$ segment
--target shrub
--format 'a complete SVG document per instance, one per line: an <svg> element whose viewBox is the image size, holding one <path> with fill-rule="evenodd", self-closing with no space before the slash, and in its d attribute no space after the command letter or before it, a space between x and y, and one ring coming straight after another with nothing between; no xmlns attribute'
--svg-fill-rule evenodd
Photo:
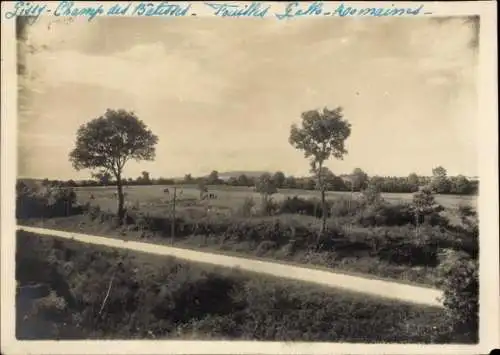
<svg viewBox="0 0 500 355"><path fill-rule="evenodd" d="M246 197L241 205L237 210L237 214L243 217L248 217L252 216L253 212L254 212L255 202L253 198L251 197Z"/></svg>
<svg viewBox="0 0 500 355"><path fill-rule="evenodd" d="M445 261L440 265L439 269L441 276L440 285L444 292L444 305L446 309L451 332L458 334L458 341L478 342L479 314L479 269L477 260L474 260L464 253L459 253L451 251L445 255Z"/></svg>
<svg viewBox="0 0 500 355"><path fill-rule="evenodd" d="M65 187L57 185L42 187L29 187L21 181L16 186L16 218L47 218L73 215L71 214L81 213L81 208L75 208L76 198L76 194L72 188Z"/></svg>
<svg viewBox="0 0 500 355"><path fill-rule="evenodd" d="M261 206L260 211L262 215L267 216L271 216L276 214L279 210L279 204L274 201L271 197L267 198L263 198L261 202Z"/></svg>
<svg viewBox="0 0 500 355"><path fill-rule="evenodd" d="M101 216L101 209L99 205L91 205L89 204L86 208L85 214L92 220L95 220Z"/></svg>
<svg viewBox="0 0 500 355"><path fill-rule="evenodd" d="M365 227L372 226L400 226L415 222L412 214L410 206L406 204L399 204L381 203L367 206L358 210L354 219L354 222Z"/></svg>
<svg viewBox="0 0 500 355"><path fill-rule="evenodd" d="M332 217L341 217L354 216L358 210L362 209L363 203L355 199L340 198L334 200L330 202L330 213Z"/></svg>
<svg viewBox="0 0 500 355"><path fill-rule="evenodd" d="M381 195L380 189L377 185L373 184L369 184L362 192L362 202L366 205L375 205L379 204L383 202Z"/></svg>
<svg viewBox="0 0 500 355"><path fill-rule="evenodd" d="M266 254L266 253L272 250L276 249L277 245L275 242L267 240L265 240L259 244L255 252L257 254L255 255L262 256Z"/></svg>
<svg viewBox="0 0 500 355"><path fill-rule="evenodd" d="M280 208L280 213L301 214L312 216L316 215L315 214L315 201L308 200L296 196L292 197L288 197L281 203Z"/></svg>

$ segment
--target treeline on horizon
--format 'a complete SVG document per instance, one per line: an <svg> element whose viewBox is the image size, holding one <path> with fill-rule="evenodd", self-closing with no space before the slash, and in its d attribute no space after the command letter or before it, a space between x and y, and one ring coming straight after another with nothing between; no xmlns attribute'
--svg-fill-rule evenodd
<svg viewBox="0 0 500 355"><path fill-rule="evenodd" d="M454 176L448 176L446 170L442 167L438 167L432 170L432 176L422 176L412 173L405 177L397 176L369 176L362 170L357 168L350 174L335 175L325 167L324 179L327 191L347 192L351 191L358 192L370 185L376 186L381 193L414 193L424 186L429 186L437 193L455 195L477 195L479 187L479 181L470 179L462 175ZM221 178L218 172L214 170L208 176L194 177L190 174L186 174L183 178L152 178L149 172L143 171L140 177L123 179L123 184L128 186L147 185L173 185L177 184L192 185L220 185L240 187L254 187L262 176L251 176L243 173L238 176L232 176L225 179ZM277 189L292 189L313 190L317 189L317 178L313 176L302 177L288 176L280 171L273 173L263 173L270 176ZM112 179L111 175L99 173L94 175L94 179L82 180L52 180L46 179L40 180L42 185L76 187L107 186L115 186L116 182ZM24 182L37 179L17 179Z"/></svg>

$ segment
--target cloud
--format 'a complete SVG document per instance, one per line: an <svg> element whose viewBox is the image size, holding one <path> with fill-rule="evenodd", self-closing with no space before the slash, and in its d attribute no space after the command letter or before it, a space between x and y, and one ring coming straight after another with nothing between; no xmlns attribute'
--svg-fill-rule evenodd
<svg viewBox="0 0 500 355"><path fill-rule="evenodd" d="M348 143L349 154L343 162L332 162L334 172L360 166L366 170L389 174L393 171L425 170L428 163L421 158L433 154L452 170L463 170L475 165L473 158L463 161L464 152L473 150L475 138L467 127L475 113L475 55L469 48L470 31L459 20L434 23L426 19L299 19L290 21L201 18L177 19L114 19L98 18L85 28L60 25L50 41L39 33L39 40L53 43L47 49L29 55L27 68L37 78L27 85L30 91L23 100L23 110L32 120L22 127L26 132L74 137L77 126L100 114L106 107L125 107L136 111L160 138L157 162L151 164L152 173L178 175L190 171L194 174L200 164L220 170L230 169L238 162L258 171L274 165L285 171L297 172L308 168L301 153L293 150L287 142L288 129L304 110L341 105L354 128ZM34 142L52 142L47 138L32 138ZM33 154L43 155L42 149L35 149ZM140 173L140 165L129 168ZM61 155L56 159L68 160Z"/></svg>
<svg viewBox="0 0 500 355"><path fill-rule="evenodd" d="M48 133L31 133L21 132L19 139L22 142L29 142L29 146L42 148L51 147L66 147L72 143L72 137L67 135L62 134Z"/></svg>
<svg viewBox="0 0 500 355"><path fill-rule="evenodd" d="M119 90L145 100L175 97L179 99L189 97L191 101L212 102L218 99L218 94L224 87L224 81L215 73L211 73L204 70L196 59L183 56L172 56L161 50L159 46L154 45L144 45L116 55L112 57L86 55L75 51L60 51L56 54L45 53L35 54L31 59L31 66L40 76L38 85L32 83L33 90L42 90L40 86L48 87L61 85L67 83L91 85L97 85L114 90Z"/></svg>

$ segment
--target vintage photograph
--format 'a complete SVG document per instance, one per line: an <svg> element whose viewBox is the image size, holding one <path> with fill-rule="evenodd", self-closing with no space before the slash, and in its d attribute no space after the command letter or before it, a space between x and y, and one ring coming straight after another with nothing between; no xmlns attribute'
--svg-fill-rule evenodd
<svg viewBox="0 0 500 355"><path fill-rule="evenodd" d="M176 18L147 17L54 18L17 18L18 134L16 201L16 336L18 340L236 340L300 342L448 344L477 344L479 335L479 190L478 93L480 16L348 18L307 17L283 21L272 18L226 18L193 16Z"/></svg>

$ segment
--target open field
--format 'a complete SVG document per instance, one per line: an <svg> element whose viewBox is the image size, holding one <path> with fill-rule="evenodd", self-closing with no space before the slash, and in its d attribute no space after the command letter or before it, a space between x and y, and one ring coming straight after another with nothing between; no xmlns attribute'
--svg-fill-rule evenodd
<svg viewBox="0 0 500 355"><path fill-rule="evenodd" d="M216 194L217 199L201 201L199 197L200 193L196 187L191 185L177 185L178 195L176 209L181 210L194 211L198 210L204 212L209 206L214 214L229 214L244 203L244 199L251 198L258 202L261 198L260 194L254 191L254 187L208 186L208 192ZM128 186L124 188L127 202L139 206L144 211L161 215L170 213L172 196L166 195L163 191L166 187L173 191L172 186L150 185L146 186ZM76 189L78 201L83 203L90 202L98 204L102 209L114 211L117 207L116 198L113 194L117 191L115 186L107 187L81 187ZM436 202L440 204L452 213L460 204L469 205L476 208L477 202L477 196L435 195ZM319 193L315 191L292 189L280 189L278 193L272 195L273 200L281 201L288 197L319 198ZM394 203L411 202L413 195L401 193L382 193L382 197L387 201ZM352 194L348 192L334 192L330 191L326 193L328 200L343 198L350 199ZM356 199L360 193L354 193L352 198ZM90 200L91 193L96 200Z"/></svg>
<svg viewBox="0 0 500 355"><path fill-rule="evenodd" d="M265 276L181 261L173 258L87 245L78 242L18 231L17 240L17 336L22 339L38 338L45 339L194 339L220 340L227 339L279 341L319 341L433 343L453 341L454 335L449 332L443 311L438 308L405 304L348 292L272 278Z"/></svg>

